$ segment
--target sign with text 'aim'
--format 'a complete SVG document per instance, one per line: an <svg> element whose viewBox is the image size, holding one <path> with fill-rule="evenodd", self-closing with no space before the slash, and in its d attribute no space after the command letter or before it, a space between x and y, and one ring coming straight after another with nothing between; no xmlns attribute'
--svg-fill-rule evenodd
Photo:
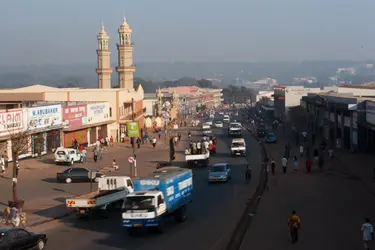
<svg viewBox="0 0 375 250"><path fill-rule="evenodd" d="M127 135L130 137L139 137L139 126L138 122L127 122L126 125L127 131Z"/></svg>

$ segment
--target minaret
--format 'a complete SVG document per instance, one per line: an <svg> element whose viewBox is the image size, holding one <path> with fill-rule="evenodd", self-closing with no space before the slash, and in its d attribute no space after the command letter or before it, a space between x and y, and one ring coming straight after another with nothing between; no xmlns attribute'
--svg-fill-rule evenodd
<svg viewBox="0 0 375 250"><path fill-rule="evenodd" d="M119 43L117 44L118 54L118 66L116 69L118 73L118 84L121 88L132 89L134 88L133 81L133 76L136 68L133 64L133 48L134 46L131 40L131 36L132 30L128 24L125 17L124 18L123 23L118 30L119 36Z"/></svg>
<svg viewBox="0 0 375 250"><path fill-rule="evenodd" d="M111 51L110 53L108 44L109 40L109 37L105 31L103 23L102 22L102 27L100 32L98 33L97 38L98 42L97 57L97 66L96 71L98 75L98 88L102 89L107 88L111 88L111 76L112 70L110 66L110 57Z"/></svg>

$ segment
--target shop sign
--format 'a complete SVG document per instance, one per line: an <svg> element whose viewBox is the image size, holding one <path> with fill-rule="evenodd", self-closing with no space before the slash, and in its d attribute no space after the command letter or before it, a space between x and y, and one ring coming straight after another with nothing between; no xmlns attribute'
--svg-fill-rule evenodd
<svg viewBox="0 0 375 250"><path fill-rule="evenodd" d="M109 114L109 110L110 108L108 103L97 103L93 104L87 104L87 117L88 121L86 121L90 124L102 122L110 120Z"/></svg>
<svg viewBox="0 0 375 250"><path fill-rule="evenodd" d="M24 128L23 123L23 113L22 109L10 109L12 110L8 110L0 111L0 135L5 135L10 133L11 132L19 131L23 129Z"/></svg>
<svg viewBox="0 0 375 250"><path fill-rule="evenodd" d="M69 106L63 107L63 118L64 124L70 127L77 127L82 125L86 123L87 121L86 117L87 115L87 106L86 104L83 104L79 105Z"/></svg>
<svg viewBox="0 0 375 250"><path fill-rule="evenodd" d="M127 133L129 137L139 137L139 126L138 122L128 122L126 123Z"/></svg>
<svg viewBox="0 0 375 250"><path fill-rule="evenodd" d="M62 125L62 108L60 104L56 105L52 105L27 108L27 120L28 128L33 129L49 128L47 127Z"/></svg>
<svg viewBox="0 0 375 250"><path fill-rule="evenodd" d="M349 127L351 126L351 122L350 117L345 116L344 119L344 126Z"/></svg>
<svg viewBox="0 0 375 250"><path fill-rule="evenodd" d="M366 122L372 125L375 125L375 102L367 101L366 102Z"/></svg>
<svg viewBox="0 0 375 250"><path fill-rule="evenodd" d="M352 115L352 127L355 129L359 128L358 127L358 114L357 112L353 112Z"/></svg>

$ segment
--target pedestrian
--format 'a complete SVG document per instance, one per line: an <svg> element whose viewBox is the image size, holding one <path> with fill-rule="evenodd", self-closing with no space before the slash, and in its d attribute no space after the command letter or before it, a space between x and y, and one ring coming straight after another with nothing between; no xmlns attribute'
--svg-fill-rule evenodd
<svg viewBox="0 0 375 250"><path fill-rule="evenodd" d="M288 225L290 236L291 236L292 244L295 244L297 241L298 243L298 231L301 225L301 222L299 216L296 215L296 211L294 210L293 209L292 214L288 219Z"/></svg>
<svg viewBox="0 0 375 250"><path fill-rule="evenodd" d="M106 147L107 149L110 145L110 139L108 135L107 135L105 139Z"/></svg>
<svg viewBox="0 0 375 250"><path fill-rule="evenodd" d="M208 151L209 147L209 142L207 141L203 141L203 146L206 152Z"/></svg>
<svg viewBox="0 0 375 250"><path fill-rule="evenodd" d="M20 165L17 159L16 164L16 178L18 178L20 167Z"/></svg>
<svg viewBox="0 0 375 250"><path fill-rule="evenodd" d="M160 141L161 135L161 129L159 129L157 133L158 134L158 138Z"/></svg>
<svg viewBox="0 0 375 250"><path fill-rule="evenodd" d="M190 150L191 149L187 148L185 150L185 155L190 155Z"/></svg>
<svg viewBox="0 0 375 250"><path fill-rule="evenodd" d="M5 160L1 154L0 159L1 173L5 173L6 172L5 165Z"/></svg>
<svg viewBox="0 0 375 250"><path fill-rule="evenodd" d="M182 133L178 132L178 140L180 143L182 135L180 134ZM182 122L181 121L181 123L182 123Z"/></svg>
<svg viewBox="0 0 375 250"><path fill-rule="evenodd" d="M275 174L275 172L276 164L273 158L271 160L271 170L273 177Z"/></svg>
<svg viewBox="0 0 375 250"><path fill-rule="evenodd" d="M124 143L125 143L125 136L126 136L124 132L123 133L122 132L120 136L121 138L121 142Z"/></svg>
<svg viewBox="0 0 375 250"><path fill-rule="evenodd" d="M310 173L311 172L311 168L313 163L311 159L309 158L307 158L306 161L306 167L307 173Z"/></svg>
<svg viewBox="0 0 375 250"><path fill-rule="evenodd" d="M252 171L252 169L250 165L249 164L246 166L245 173L245 180L248 181L251 179Z"/></svg>
<svg viewBox="0 0 375 250"><path fill-rule="evenodd" d="M143 138L144 136L144 131L142 127L140 130L140 138ZM144 144L143 140L141 139L142 144Z"/></svg>
<svg viewBox="0 0 375 250"><path fill-rule="evenodd" d="M153 149L155 149L157 141L156 138L153 138L152 141Z"/></svg>
<svg viewBox="0 0 375 250"><path fill-rule="evenodd" d="M287 165L288 161L286 157L287 156L283 156L282 160L281 161L284 175L285 173L286 175L287 169Z"/></svg>
<svg viewBox="0 0 375 250"><path fill-rule="evenodd" d="M112 134L110 137L110 146L113 147L114 140Z"/></svg>
<svg viewBox="0 0 375 250"><path fill-rule="evenodd" d="M299 163L299 162L296 155L295 157L294 155L293 159L294 171L297 172L298 171Z"/></svg>
<svg viewBox="0 0 375 250"><path fill-rule="evenodd" d="M304 153L304 149L303 145L300 145L300 157L302 157Z"/></svg>
<svg viewBox="0 0 375 250"><path fill-rule="evenodd" d="M324 161L324 157L322 153L319 157L318 162L318 164L320 172L323 172Z"/></svg>
<svg viewBox="0 0 375 250"><path fill-rule="evenodd" d="M98 154L98 150L96 146L93 150L93 156L94 162L97 162Z"/></svg>
<svg viewBox="0 0 375 250"><path fill-rule="evenodd" d="M99 150L99 159L102 160L103 159L104 147L103 145L100 145Z"/></svg>
<svg viewBox="0 0 375 250"><path fill-rule="evenodd" d="M113 159L112 168L113 166L114 170L118 170L119 168L119 166L117 164L115 159Z"/></svg>
<svg viewBox="0 0 375 250"><path fill-rule="evenodd" d="M331 148L328 150L329 160L332 160L333 156L333 149Z"/></svg>
<svg viewBox="0 0 375 250"><path fill-rule="evenodd" d="M179 140L178 137L179 136L174 136L174 144L177 145L178 145Z"/></svg>
<svg viewBox="0 0 375 250"><path fill-rule="evenodd" d="M19 211L18 210L16 207L12 207L10 210L10 218L11 222L14 227L18 227L20 223Z"/></svg>
<svg viewBox="0 0 375 250"><path fill-rule="evenodd" d="M192 154L197 154L197 142L195 141L194 140L192 144L193 152Z"/></svg>
<svg viewBox="0 0 375 250"><path fill-rule="evenodd" d="M365 250L369 250L370 249L369 244L374 238L373 227L371 223L370 225L370 219L366 217L364 225L362 223L361 230L363 240L364 248Z"/></svg>
<svg viewBox="0 0 375 250"><path fill-rule="evenodd" d="M136 141L138 149L140 148L142 141L140 137L138 137Z"/></svg>
<svg viewBox="0 0 375 250"><path fill-rule="evenodd" d="M87 151L84 147L81 153L82 155L82 163L86 163L87 161Z"/></svg>
<svg viewBox="0 0 375 250"><path fill-rule="evenodd" d="M316 147L313 152L314 158L314 163L318 168L319 156L319 151Z"/></svg>

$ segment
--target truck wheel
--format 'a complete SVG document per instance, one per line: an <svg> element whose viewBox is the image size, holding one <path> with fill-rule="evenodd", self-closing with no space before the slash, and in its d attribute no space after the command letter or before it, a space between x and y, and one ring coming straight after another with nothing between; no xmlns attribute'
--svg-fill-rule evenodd
<svg viewBox="0 0 375 250"><path fill-rule="evenodd" d="M184 222L185 220L186 222L187 217L186 210L186 206L183 206L175 212L175 220L180 223Z"/></svg>
<svg viewBox="0 0 375 250"><path fill-rule="evenodd" d="M67 184L71 183L72 181L72 179L70 178L66 178L65 181Z"/></svg>

